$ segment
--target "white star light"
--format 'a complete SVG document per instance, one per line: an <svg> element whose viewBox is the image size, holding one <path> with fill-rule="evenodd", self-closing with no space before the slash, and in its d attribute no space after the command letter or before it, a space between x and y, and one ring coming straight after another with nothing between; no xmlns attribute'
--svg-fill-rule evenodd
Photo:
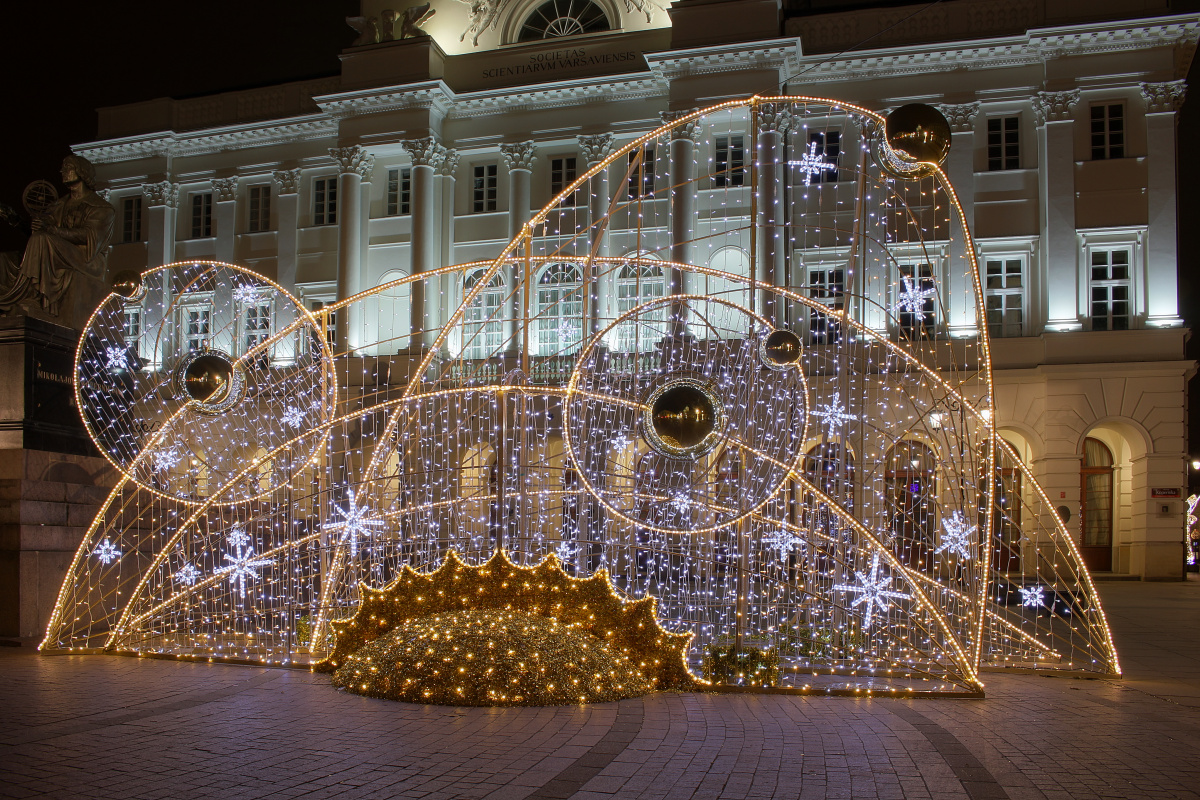
<svg viewBox="0 0 1200 800"><path fill-rule="evenodd" d="M173 446L164 450L156 451L152 456L154 472L168 472L182 461L182 454Z"/></svg>
<svg viewBox="0 0 1200 800"><path fill-rule="evenodd" d="M188 586L192 586L201 573L199 569L190 563L185 563L183 567L172 576L180 583Z"/></svg>
<svg viewBox="0 0 1200 800"><path fill-rule="evenodd" d="M124 371L128 366L128 357L126 348L111 346L106 348L105 353L105 361L107 370L111 373L118 373Z"/></svg>
<svg viewBox="0 0 1200 800"><path fill-rule="evenodd" d="M690 509L693 503L689 495L685 492L681 490L674 493L670 502L675 511L681 514L686 514Z"/></svg>
<svg viewBox="0 0 1200 800"><path fill-rule="evenodd" d="M1022 607L1044 607L1043 587L1038 586L1020 587L1020 592L1022 596Z"/></svg>
<svg viewBox="0 0 1200 800"><path fill-rule="evenodd" d="M335 509L342 519L338 521L327 524L322 527L322 531L342 531L341 541L349 541L350 557L355 558L358 552L358 539L363 536L369 536L373 534L372 528L379 528L385 526L384 520L369 516L366 507L357 507L355 492L351 489L348 493L348 502L346 508L339 508Z"/></svg>
<svg viewBox="0 0 1200 800"><path fill-rule="evenodd" d="M258 297L258 291L254 286L248 285L242 285L235 288L232 295L235 303L248 304L255 302Z"/></svg>
<svg viewBox="0 0 1200 800"><path fill-rule="evenodd" d="M786 560L789 555L794 552L800 553L807 547L805 538L793 532L782 530L777 530L763 537L764 549L777 551L777 557L782 561Z"/></svg>
<svg viewBox="0 0 1200 800"><path fill-rule="evenodd" d="M281 420L286 424L293 428L300 428L304 417L304 413L300 409L295 406L288 406L281 416Z"/></svg>
<svg viewBox="0 0 1200 800"><path fill-rule="evenodd" d="M837 435L843 425L853 421L857 421L857 415L847 414L847 410L840 402L840 392L834 392L830 402L823 406L818 406L809 413L813 416L822 418L829 430L830 436Z"/></svg>
<svg viewBox="0 0 1200 800"><path fill-rule="evenodd" d="M619 453L628 448L632 441L625 431L620 431L615 436L610 439L609 443L610 449Z"/></svg>
<svg viewBox="0 0 1200 800"><path fill-rule="evenodd" d="M121 551L114 546L109 539L105 538L101 543L93 552L103 564L108 564L121 557Z"/></svg>
<svg viewBox="0 0 1200 800"><path fill-rule="evenodd" d="M820 151L818 142L814 140L810 144L808 151L803 153L800 161L790 161L789 165L798 166L804 174L804 186L810 186L813 177L818 176L824 172L835 169L837 165L824 160L824 153Z"/></svg>
<svg viewBox="0 0 1200 800"><path fill-rule="evenodd" d="M966 560L970 558L970 546L977 530L976 526L970 525L960 511L954 511L950 517L942 519L942 526L944 532L941 543L935 550L935 554L947 551L957 554Z"/></svg>
<svg viewBox="0 0 1200 800"><path fill-rule="evenodd" d="M925 302L937 296L937 289L933 286L923 289L919 289L911 276L903 275L901 278L903 287L893 308L897 313L904 312L916 314L923 313Z"/></svg>
<svg viewBox="0 0 1200 800"><path fill-rule="evenodd" d="M578 551L578 547L567 541L562 541L556 546L555 553L559 560L563 564L573 564L575 560Z"/></svg>
<svg viewBox="0 0 1200 800"><path fill-rule="evenodd" d="M892 578L879 575L880 556L877 551L873 556L869 575L856 571L854 572L859 584L852 585L840 584L832 587L836 590L860 594L858 598L851 603L852 608L864 603L866 604L864 628L869 628L872 624L875 607L878 606L880 611L884 611L889 607L888 598L899 599L910 599L909 595L886 589Z"/></svg>
<svg viewBox="0 0 1200 800"><path fill-rule="evenodd" d="M273 559L254 559L254 547L249 545L250 537L246 534L243 527L237 525L229 536L229 546L237 553L228 553L223 556L224 560L230 562L228 566L219 568L214 572L219 575L229 574L231 583L237 583L241 597L245 598L245 582L247 578L258 579L256 569L273 563Z"/></svg>

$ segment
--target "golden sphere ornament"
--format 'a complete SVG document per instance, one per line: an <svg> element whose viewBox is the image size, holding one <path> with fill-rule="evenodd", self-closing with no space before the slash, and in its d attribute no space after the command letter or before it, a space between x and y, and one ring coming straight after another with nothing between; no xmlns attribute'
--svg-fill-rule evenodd
<svg viewBox="0 0 1200 800"><path fill-rule="evenodd" d="M182 371L180 382L187 394L195 401L209 405L219 404L228 397L233 385L234 368L232 363L223 353L207 352L189 361Z"/></svg>
<svg viewBox="0 0 1200 800"><path fill-rule="evenodd" d="M881 165L887 171L899 177L908 178L922 177L932 173L935 165L939 166L945 161L951 147L952 135L950 127L944 116L933 106L915 103L902 106L892 111L886 118L885 129L886 147L878 153Z"/></svg>
<svg viewBox="0 0 1200 800"><path fill-rule="evenodd" d="M112 291L117 294L127 299L139 299L144 292L145 288L140 273L132 270L122 270L115 275L112 282Z"/></svg>
<svg viewBox="0 0 1200 800"><path fill-rule="evenodd" d="M644 423L644 432L652 447L667 455L689 458L702 454L712 448L719 438L723 425L724 414L721 402L709 385L691 378L675 378L659 386L647 399Z"/></svg>
<svg viewBox="0 0 1200 800"><path fill-rule="evenodd" d="M777 369L781 369L795 365L799 361L801 354L801 339L794 333L785 329L776 329L763 339L760 350L762 359L767 366Z"/></svg>

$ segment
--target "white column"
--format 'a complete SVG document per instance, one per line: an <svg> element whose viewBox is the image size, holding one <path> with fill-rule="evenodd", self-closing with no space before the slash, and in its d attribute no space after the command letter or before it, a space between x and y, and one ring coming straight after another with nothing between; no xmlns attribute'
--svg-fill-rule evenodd
<svg viewBox="0 0 1200 800"><path fill-rule="evenodd" d="M457 264L455 252L455 208L456 174L460 158L459 152L454 149L447 149L438 172L440 197L440 230L441 234L439 258L442 266ZM451 315L462 298L460 293L461 289L462 276L447 275L439 279L440 303L439 329Z"/></svg>
<svg viewBox="0 0 1200 800"><path fill-rule="evenodd" d="M1073 109L1081 97L1078 89L1064 92L1038 92L1033 103L1038 129L1039 163L1039 192L1041 247L1041 280L1033 283L1041 287L1047 312L1046 329L1053 331L1081 330L1082 326L1079 305L1079 269L1075 219Z"/></svg>
<svg viewBox="0 0 1200 800"><path fill-rule="evenodd" d="M785 260L787 241L785 222L787 215L782 207L783 195L784 166L782 162L783 142L794 121L790 107L781 104L765 103L757 107L758 128L756 165L757 173L758 241L755 255L755 279L766 287L786 285ZM777 326L784 324L784 305L776 302L775 292L759 290L751 302Z"/></svg>
<svg viewBox="0 0 1200 800"><path fill-rule="evenodd" d="M363 183L370 175L375 160L360 144L345 147L330 148L329 152L339 166L337 213L339 232L338 267L338 300L352 296L361 290L363 269L365 265L365 244L363 240L364 216L368 213ZM363 333L360 307L351 305L338 315L336 335L339 350L351 350L361 344Z"/></svg>
<svg viewBox="0 0 1200 800"><path fill-rule="evenodd" d="M1146 254L1147 271L1144 292L1147 316L1145 325L1153 327L1176 327L1184 325L1179 313L1177 282L1177 210L1176 159L1177 143L1176 134L1177 112L1182 106L1186 92L1186 81L1180 80L1163 83L1142 84L1141 93L1147 104L1146 125L1148 232Z"/></svg>
<svg viewBox="0 0 1200 800"><path fill-rule="evenodd" d="M609 222L606 218L611 200L609 189L608 169L603 169L590 179L588 187L589 196L588 209L588 250L597 257L609 256ZM606 267L600 269L589 259L586 265L587 270L584 279L588 294L588 335L595 335L603 328L608 317L615 312L612 296L617 272ZM592 135L579 135L578 141L587 169L591 169L611 154L614 138L610 132Z"/></svg>
<svg viewBox="0 0 1200 800"><path fill-rule="evenodd" d="M436 268L439 245L437 234L437 209L435 205L435 185L436 171L443 165L447 150L431 136L401 142L412 159L412 231L410 247L411 261L411 274L420 274ZM438 298L427 298L427 288L422 281L412 283L410 322L413 348L428 346L437 335L439 325Z"/></svg>
<svg viewBox="0 0 1200 800"><path fill-rule="evenodd" d="M237 177L214 178L211 182L216 209L215 254L216 260L230 264L235 260L236 238L236 215Z"/></svg>
<svg viewBox="0 0 1200 800"><path fill-rule="evenodd" d="M957 193L963 214L962 225L969 230L973 230L975 124L981 103L973 102L959 105L940 105L939 109L950 125L952 133L952 145L944 169ZM970 337L977 334L976 302L971 264L966 249L966 241L961 228L955 231L953 225L947 280L939 289L948 314L947 325L951 337Z"/></svg>
<svg viewBox="0 0 1200 800"><path fill-rule="evenodd" d="M503 144L499 147L508 171L509 188L508 231L510 241L518 234L530 217L531 188L530 182L533 163L537 157L532 140L519 143ZM524 291L517 291L512 294L510 308L510 318L511 334L508 340L509 352L520 352L520 337L514 334L524 329ZM514 268L512 285L517 286L518 268ZM525 276L525 280L532 280L532 276ZM534 287L528 287L532 293Z"/></svg>
<svg viewBox="0 0 1200 800"><path fill-rule="evenodd" d="M296 295L297 291L296 281L298 264L299 190L301 170L297 169L275 171L272 176L278 197L275 206L277 225L276 239L277 269L277 281L284 289Z"/></svg>
<svg viewBox="0 0 1200 800"><path fill-rule="evenodd" d="M670 133L669 176L668 181L671 188L669 212L671 244L671 261L692 265L694 252L693 242L697 187L695 181L695 151L698 127L694 121L674 127ZM674 295L700 291L698 286L685 285L683 278L677 271L671 271L668 293ZM686 334L685 320L682 307L677 305L672 308L673 336ZM691 113L696 109L662 113L661 118L665 125ZM689 281L696 278L689 276Z"/></svg>
<svg viewBox="0 0 1200 800"><path fill-rule="evenodd" d="M146 201L147 241L147 259L146 268L150 269L171 263L174 259L175 229L175 213L179 192L179 184L164 181L156 183L143 185L143 195Z"/></svg>

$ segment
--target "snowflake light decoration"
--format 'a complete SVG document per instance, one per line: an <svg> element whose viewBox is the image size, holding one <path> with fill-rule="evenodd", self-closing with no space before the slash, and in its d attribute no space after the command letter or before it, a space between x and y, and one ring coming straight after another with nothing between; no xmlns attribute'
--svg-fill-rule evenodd
<svg viewBox="0 0 1200 800"><path fill-rule="evenodd" d="M1020 591L1022 598L1022 606L1031 608L1044 607L1044 589L1040 586L1035 585L1028 587L1020 587Z"/></svg>
<svg viewBox="0 0 1200 800"><path fill-rule="evenodd" d="M293 428L299 428L303 422L304 414L300 409L293 405L289 405L280 418L284 423Z"/></svg>
<svg viewBox="0 0 1200 800"><path fill-rule="evenodd" d="M322 527L322 531L341 531L340 541L349 541L349 553L351 558L358 557L358 538L372 535L374 529L382 528L386 524L383 520L370 516L366 507L357 505L355 491L349 490L346 508L335 508L336 512L342 517L339 521L326 524Z"/></svg>
<svg viewBox="0 0 1200 800"><path fill-rule="evenodd" d="M846 407L841 404L840 397L840 391L835 391L827 404L817 406L809 413L813 416L823 419L826 426L831 436L837 435L843 426L850 422L857 421L858 417L848 413Z"/></svg>
<svg viewBox="0 0 1200 800"><path fill-rule="evenodd" d="M578 551L578 547L570 541L562 541L555 547L555 553L559 560L563 564L574 564Z"/></svg>
<svg viewBox="0 0 1200 800"><path fill-rule="evenodd" d="M791 166L798 166L804 174L804 186L810 186L813 178L837 168L837 164L824 161L824 155L818 142L815 140L810 142L809 149L803 153L800 160L788 162Z"/></svg>
<svg viewBox="0 0 1200 800"><path fill-rule="evenodd" d="M159 472L169 472L182 461L183 456L174 445L168 448L154 452L152 456L153 466L154 471Z"/></svg>
<svg viewBox="0 0 1200 800"><path fill-rule="evenodd" d="M877 551L873 556L869 575L855 571L858 584L840 584L832 587L836 590L860 595L851 604L852 608L862 604L866 605L863 627L868 628L872 626L874 610L877 606L881 612L889 607L888 599L911 599L909 595L885 588L891 583L891 577L879 576L880 556Z"/></svg>
<svg viewBox="0 0 1200 800"><path fill-rule="evenodd" d="M793 553L800 553L808 546L805 538L793 532L784 530L777 530L763 537L764 549L776 551L779 560L784 561Z"/></svg>
<svg viewBox="0 0 1200 800"><path fill-rule="evenodd" d="M901 275L902 286L892 310L898 313L906 312L913 314L919 314L925 311L924 306L927 301L937 296L937 287L920 288L910 275Z"/></svg>
<svg viewBox="0 0 1200 800"><path fill-rule="evenodd" d="M97 547L93 552L103 564L107 565L119 558L122 554L120 550L106 537Z"/></svg>
<svg viewBox="0 0 1200 800"><path fill-rule="evenodd" d="M189 562L184 564L184 566L172 576L180 583L187 586L192 586L200 575L201 573L199 569Z"/></svg>
<svg viewBox="0 0 1200 800"><path fill-rule="evenodd" d="M630 445L633 442L625 431L620 431L609 440L609 446L611 450L617 453L625 451Z"/></svg>
<svg viewBox="0 0 1200 800"><path fill-rule="evenodd" d="M971 558L970 547L978 527L969 524L960 511L954 511L950 516L942 520L943 534L941 544L934 550L935 554L945 551L956 554L965 559Z"/></svg>
<svg viewBox="0 0 1200 800"><path fill-rule="evenodd" d="M235 288L233 292L233 298L235 303L246 304L250 304L254 302L258 299L258 290L253 286L244 284Z"/></svg>
<svg viewBox="0 0 1200 800"><path fill-rule="evenodd" d="M229 536L229 545L232 552L224 554L223 559L231 563L227 566L219 568L214 572L219 575L229 574L231 583L237 584L240 596L245 597L245 582L247 578L258 579L257 569L272 564L274 559L253 558L254 552L253 546L249 544L250 538L241 526L236 526Z"/></svg>
<svg viewBox="0 0 1200 800"><path fill-rule="evenodd" d="M105 349L105 361L107 370L111 373L115 374L126 370L128 366L128 354L125 348L110 346Z"/></svg>
<svg viewBox="0 0 1200 800"><path fill-rule="evenodd" d="M687 514L693 504L691 497L684 491L681 490L674 493L670 501L671 506L678 514Z"/></svg>

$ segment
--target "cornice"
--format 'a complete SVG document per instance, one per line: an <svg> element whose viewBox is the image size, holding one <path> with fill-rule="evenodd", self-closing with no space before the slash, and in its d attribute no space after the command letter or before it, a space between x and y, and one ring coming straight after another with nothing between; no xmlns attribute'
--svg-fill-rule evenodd
<svg viewBox="0 0 1200 800"><path fill-rule="evenodd" d="M456 99L455 93L441 80L422 83L369 88L314 97L314 102L332 119L337 120L348 117L410 109L430 109L443 116L451 109Z"/></svg>
<svg viewBox="0 0 1200 800"><path fill-rule="evenodd" d="M598 82L586 79L473 92L457 96L455 103L449 114L449 118L463 118L488 115L500 112L575 106L583 103L599 101L650 99L666 97L668 84L649 73L640 73L620 80Z"/></svg>
<svg viewBox="0 0 1200 800"><path fill-rule="evenodd" d="M660 80L667 81L680 77L738 71L750 68L759 69L772 67L783 71L788 75L794 74L800 66L802 54L801 42L798 37L709 46L704 47L644 54L652 73Z"/></svg>
<svg viewBox="0 0 1200 800"><path fill-rule="evenodd" d="M73 151L95 163L112 163L147 158L196 156L231 150L324 139L337 136L337 122L322 115L314 114L282 121L276 124L247 123L195 132L178 133L167 131L90 143L74 146Z"/></svg>

